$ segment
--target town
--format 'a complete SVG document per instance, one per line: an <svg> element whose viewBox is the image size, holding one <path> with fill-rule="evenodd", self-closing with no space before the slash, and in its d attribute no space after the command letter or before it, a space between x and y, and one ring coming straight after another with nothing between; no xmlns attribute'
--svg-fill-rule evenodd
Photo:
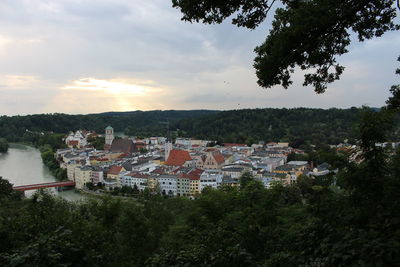
<svg viewBox="0 0 400 267"><path fill-rule="evenodd" d="M272 184L277 182L287 185L295 182L300 175L315 176L327 175L332 171L329 164L324 163L314 167L306 161L286 161L290 153L304 154L303 150L291 148L288 143L261 142L250 146L243 144L226 143L220 146L211 141L186 138L176 138L174 144L165 137L153 137L142 139L115 137L113 127L109 126L105 130L105 142L103 150L98 150L89 145L87 138L97 136L97 133L79 130L74 133L72 132L64 139L68 148L56 150L55 156L60 164L60 168L66 169L68 179L75 182L77 189L88 189L98 185L106 190L124 187L129 187L139 191L147 190L151 192L169 196L197 196L206 187L217 188L224 186L239 186L239 179L244 173L248 173L255 179L260 181L266 188L270 188Z"/></svg>

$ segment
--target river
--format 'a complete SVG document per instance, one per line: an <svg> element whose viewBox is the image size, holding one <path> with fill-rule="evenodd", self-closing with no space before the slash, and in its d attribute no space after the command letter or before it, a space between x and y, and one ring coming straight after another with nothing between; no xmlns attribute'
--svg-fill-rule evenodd
<svg viewBox="0 0 400 267"><path fill-rule="evenodd" d="M0 176L8 180L16 186L21 185L49 182L57 181L51 173L49 169L43 164L39 150L32 147L20 144L10 144L10 147L7 153L0 153ZM53 188L51 190L54 194L71 201L75 201L84 199L83 195L71 190L60 192ZM28 197L32 195L35 191L26 191L25 194Z"/></svg>

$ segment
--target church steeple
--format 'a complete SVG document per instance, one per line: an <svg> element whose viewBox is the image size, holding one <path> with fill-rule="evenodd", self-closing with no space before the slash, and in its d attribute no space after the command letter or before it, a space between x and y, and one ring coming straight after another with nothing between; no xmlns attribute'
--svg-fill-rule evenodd
<svg viewBox="0 0 400 267"><path fill-rule="evenodd" d="M110 126L109 126L105 128L105 143L106 145L110 145L111 147L112 142L114 139L114 131L112 127Z"/></svg>

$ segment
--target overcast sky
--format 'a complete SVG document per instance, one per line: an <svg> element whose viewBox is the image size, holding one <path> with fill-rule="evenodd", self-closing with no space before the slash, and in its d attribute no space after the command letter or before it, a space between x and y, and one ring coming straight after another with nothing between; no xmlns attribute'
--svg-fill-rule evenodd
<svg viewBox="0 0 400 267"><path fill-rule="evenodd" d="M293 86L286 90L280 87L265 90L257 85L253 63L253 49L265 39L269 26L268 21L253 31L233 26L227 22L221 25L206 25L185 23L180 20L181 12L172 8L169 0L139 1L135 0L0 0L0 115L7 115L62 112L75 114L115 111L167 109L224 109L279 107L346 107L366 105L378 107L383 105L388 97L390 85L400 82L394 74L397 57L400 53L400 34L395 32L387 33L381 38L361 43L353 43L349 53L339 59L346 68L341 80L332 84L324 94L316 94L311 87L301 87L303 77L301 73L296 73Z"/></svg>

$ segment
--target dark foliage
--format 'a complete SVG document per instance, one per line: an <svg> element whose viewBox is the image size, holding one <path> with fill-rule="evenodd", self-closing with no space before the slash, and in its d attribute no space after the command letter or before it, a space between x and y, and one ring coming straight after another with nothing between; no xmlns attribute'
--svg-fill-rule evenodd
<svg viewBox="0 0 400 267"><path fill-rule="evenodd" d="M0 116L0 125L1 137L5 137L9 142L17 142L23 140L27 140L31 139L33 144L38 139L38 135L42 133L52 132L59 133L66 133L80 129L94 130L99 133L103 133L105 128L111 124L116 132L123 132L128 126L141 128L153 126L166 129L166 126L160 123L173 122L180 119L200 116L215 113L216 111L203 110L181 111L170 110L168 111L153 111L115 112L96 114L83 115L51 114L42 114L22 116Z"/></svg>
<svg viewBox="0 0 400 267"><path fill-rule="evenodd" d="M11 185L0 178L0 262L6 266L212 266L396 266L400 259L400 216L399 212L400 184L400 150L391 155L376 147L374 143L383 141L387 128L383 125L392 115L383 109L381 112L367 113L360 124L364 161L359 165L347 163L338 174L341 180L340 188L334 176L315 179L304 176L299 177L298 182L287 187L277 183L270 189L266 189L249 174L245 174L241 179L242 188L224 187L219 190L207 189L195 200L183 198L164 198L158 195L145 194L136 200L128 198L104 198L78 203L70 203L41 192L26 200L12 196ZM137 190L129 188L124 188L115 193L123 195L135 195ZM327 149L322 146L319 151Z"/></svg>
<svg viewBox="0 0 400 267"><path fill-rule="evenodd" d="M0 153L4 153L8 151L9 145L6 139L2 138L0 138Z"/></svg>
<svg viewBox="0 0 400 267"><path fill-rule="evenodd" d="M361 109L354 108L348 109L331 109L327 110L319 109L302 108L288 109L270 109L251 109L224 111L216 114L193 119L187 119L179 121L175 127L185 131L187 136L221 141L219 142L230 142L251 144L260 141L285 141L295 145L293 147L305 147L309 144L316 144L321 143L336 144L344 142L345 139L354 139L353 125L359 118Z"/></svg>

